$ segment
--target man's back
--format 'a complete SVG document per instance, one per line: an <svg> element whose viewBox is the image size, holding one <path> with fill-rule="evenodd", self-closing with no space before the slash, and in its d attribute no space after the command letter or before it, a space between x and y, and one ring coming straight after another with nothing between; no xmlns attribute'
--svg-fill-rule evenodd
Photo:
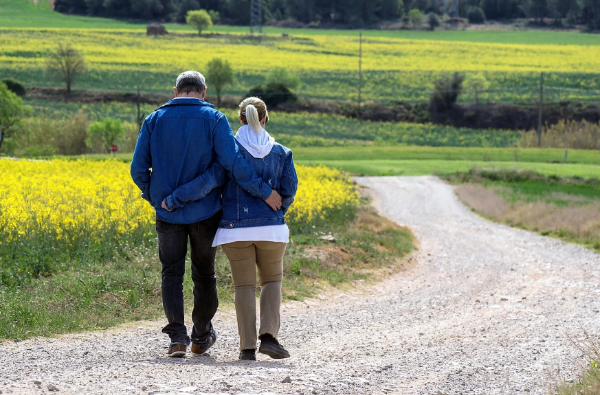
<svg viewBox="0 0 600 395"><path fill-rule="evenodd" d="M201 200L191 201L180 208L171 212L161 209L161 202L178 187L192 181L206 171L215 159L213 132L219 122L228 123L225 117L210 104L195 98L176 98L166 103L147 117L144 127L147 128L150 149L148 153L150 157L146 157L144 150L136 148L132 165L132 174L137 170L142 171L149 162L152 168L149 189L142 194L155 208L160 219L174 223L193 223L210 217L220 209L220 188L215 188ZM146 138L142 127L139 140Z"/></svg>

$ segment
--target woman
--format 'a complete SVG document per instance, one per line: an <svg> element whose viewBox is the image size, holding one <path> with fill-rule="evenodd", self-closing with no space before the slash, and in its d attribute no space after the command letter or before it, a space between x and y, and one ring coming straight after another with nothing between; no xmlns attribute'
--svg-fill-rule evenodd
<svg viewBox="0 0 600 395"><path fill-rule="evenodd" d="M282 208L274 212L262 199L253 196L241 188L230 174L223 190L223 215L212 246L221 245L230 262L235 288L235 303L241 352L239 356L240 360L255 360L257 340L255 291L256 287L256 271L262 287L260 297L260 326L257 337L261 340L259 351L275 359L286 358L291 355L280 344L277 339L280 323L281 285L283 270L283 258L289 238L289 231L284 216L294 199L297 188L297 177L290 150L276 142L264 128L269 119L266 104L254 96L241 101L239 113L239 120L242 125L235 137L241 153L253 167L257 174L282 196Z"/></svg>

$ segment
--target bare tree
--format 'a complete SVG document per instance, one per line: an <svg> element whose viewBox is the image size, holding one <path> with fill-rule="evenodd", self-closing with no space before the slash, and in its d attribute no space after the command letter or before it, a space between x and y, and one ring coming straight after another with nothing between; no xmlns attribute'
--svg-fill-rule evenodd
<svg viewBox="0 0 600 395"><path fill-rule="evenodd" d="M51 51L46 66L48 72L55 75L56 78L66 83L67 90L67 94L71 94L71 87L77 78L84 74L86 70L86 65L84 55L70 44L59 44L55 49Z"/></svg>

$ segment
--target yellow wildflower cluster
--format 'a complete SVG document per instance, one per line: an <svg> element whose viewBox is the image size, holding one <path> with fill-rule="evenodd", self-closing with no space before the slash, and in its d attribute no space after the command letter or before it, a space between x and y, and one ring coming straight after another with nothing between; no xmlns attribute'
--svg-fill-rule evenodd
<svg viewBox="0 0 600 395"><path fill-rule="evenodd" d="M328 214L344 208L349 208L356 207L359 202L358 194L355 186L351 183L349 179L338 170L321 166L317 167L297 166L296 168L299 181L299 186L295 201L288 213L287 216L291 223L308 222L317 219L327 219Z"/></svg>
<svg viewBox="0 0 600 395"><path fill-rule="evenodd" d="M73 242L102 245L103 241L122 238L123 240L140 239L151 235L154 222L154 209L141 198L139 191L130 178L128 164L114 160L103 161L69 160L35 161L1 159L0 172L3 181L0 185L0 246L37 239L52 240L67 248L82 248ZM328 214L349 205L355 205L359 202L356 189L349 179L336 170L324 167L308 167L298 166L299 188L296 201L288 214L292 221L309 221L315 219L325 219Z"/></svg>

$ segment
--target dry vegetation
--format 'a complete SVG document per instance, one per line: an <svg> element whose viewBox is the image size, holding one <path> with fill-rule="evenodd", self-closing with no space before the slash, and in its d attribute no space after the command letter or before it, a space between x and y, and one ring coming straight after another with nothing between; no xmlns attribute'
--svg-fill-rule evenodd
<svg viewBox="0 0 600 395"><path fill-rule="evenodd" d="M572 241L577 241L600 250L600 199L592 200L580 197L567 195L560 192L553 194L552 198L565 202L565 206L546 201L524 202L526 201L509 202L502 197L508 193L506 186L486 186L479 184L463 184L456 187L456 192L460 199L478 213L499 222L533 231L539 232L544 235L552 235Z"/></svg>
<svg viewBox="0 0 600 395"><path fill-rule="evenodd" d="M600 149L600 124L584 121L561 120L556 124L546 128L542 135L542 148L588 149L592 150L596 150ZM538 137L535 130L523 133L523 138L519 141L518 146L526 148L538 146Z"/></svg>

